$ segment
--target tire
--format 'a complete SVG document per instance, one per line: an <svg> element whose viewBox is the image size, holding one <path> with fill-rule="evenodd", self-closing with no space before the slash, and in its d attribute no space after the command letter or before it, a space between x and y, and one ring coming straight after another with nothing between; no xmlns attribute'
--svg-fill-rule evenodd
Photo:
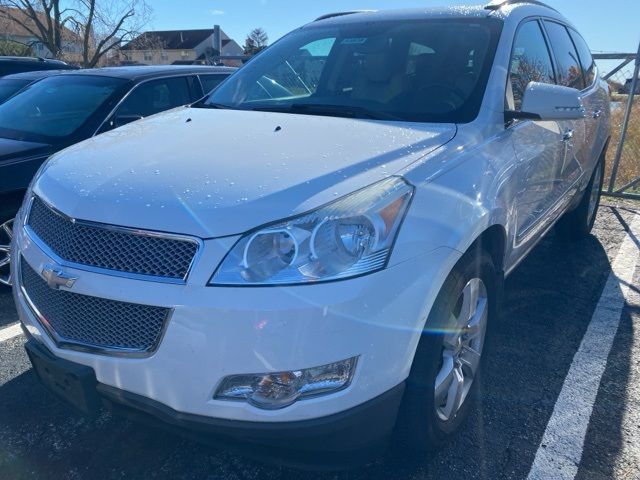
<svg viewBox="0 0 640 480"><path fill-rule="evenodd" d="M589 183L578 206L573 210L565 214L558 221L556 225L556 232L561 239L574 242L582 239L586 237L591 233L596 219L601 197L601 193L604 179L606 149L604 150L593 172Z"/></svg>
<svg viewBox="0 0 640 480"><path fill-rule="evenodd" d="M13 221L13 217L0 217L0 291L11 287L10 276L10 245L12 237Z"/></svg>
<svg viewBox="0 0 640 480"><path fill-rule="evenodd" d="M8 257L10 261L8 247L11 242L13 226L12 223L23 201L24 192L18 192L8 195L0 196L0 291L10 288L9 277L10 264L5 263Z"/></svg>
<svg viewBox="0 0 640 480"><path fill-rule="evenodd" d="M458 263L446 280L434 304L426 322L424 331L418 346L406 387L400 416L398 432L400 443L415 452L426 452L440 448L450 440L466 418L480 383L480 373L482 369L482 353L489 327L497 311L498 281L496 270L489 254L477 248L473 248ZM485 306L486 317L484 333L480 346L480 355L476 371L468 388L460 407L446 416L447 410L441 406L449 404L450 388L443 403L441 394L437 402L436 382L444 378L445 364L449 362L451 338L457 329L450 314L459 312L463 318L464 294L470 283L480 279L486 295ZM462 369L468 372L470 368L465 365Z"/></svg>

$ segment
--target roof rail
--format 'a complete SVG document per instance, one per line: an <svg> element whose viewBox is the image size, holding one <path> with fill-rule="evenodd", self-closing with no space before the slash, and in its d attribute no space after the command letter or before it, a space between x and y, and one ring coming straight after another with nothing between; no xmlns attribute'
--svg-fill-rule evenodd
<svg viewBox="0 0 640 480"><path fill-rule="evenodd" d="M360 13L374 12L376 10L352 10L354 11L350 11L336 12L323 15L315 19L314 21L319 21L332 18L349 15L353 14Z"/></svg>
<svg viewBox="0 0 640 480"><path fill-rule="evenodd" d="M498 10L505 6L511 5L522 4L531 4L548 8L554 11L558 11L555 8L551 7L543 2L536 0L493 0L483 8L487 10L491 10L493 11Z"/></svg>

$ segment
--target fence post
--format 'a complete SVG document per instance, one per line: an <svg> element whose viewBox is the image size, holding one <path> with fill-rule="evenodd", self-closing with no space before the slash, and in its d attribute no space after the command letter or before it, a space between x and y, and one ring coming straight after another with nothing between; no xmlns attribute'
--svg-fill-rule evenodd
<svg viewBox="0 0 640 480"><path fill-rule="evenodd" d="M617 148L608 189L608 193L613 193L615 187L615 183L623 151L629 124L632 112L633 104L638 83L638 78L640 74L640 43L638 49L635 61L635 67L633 76L624 118L619 142Z"/></svg>

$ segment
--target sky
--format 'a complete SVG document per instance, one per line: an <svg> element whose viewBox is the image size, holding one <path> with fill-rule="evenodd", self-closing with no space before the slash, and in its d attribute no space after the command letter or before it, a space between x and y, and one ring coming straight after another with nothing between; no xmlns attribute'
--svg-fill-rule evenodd
<svg viewBox="0 0 640 480"><path fill-rule="evenodd" d="M226 33L242 45L247 34L255 27L261 27L266 30L272 42L294 29L326 13L349 10L370 9L376 10L409 7L425 7L467 4L483 4L488 2L472 0L282 0L148 0L154 11L151 28L159 30L210 28L218 23ZM637 52L640 39L640 0L546 0L548 4L561 12L578 28L594 51L611 52Z"/></svg>

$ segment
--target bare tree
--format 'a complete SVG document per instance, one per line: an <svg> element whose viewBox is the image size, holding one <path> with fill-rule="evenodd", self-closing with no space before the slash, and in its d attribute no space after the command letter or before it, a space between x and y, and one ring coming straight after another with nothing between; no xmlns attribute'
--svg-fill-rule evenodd
<svg viewBox="0 0 640 480"><path fill-rule="evenodd" d="M129 42L138 36L143 27L148 23L150 16L150 9L144 0L77 0L82 6L71 21L75 25L76 30L83 42L82 53L84 67L94 67L106 55L123 44Z"/></svg>
<svg viewBox="0 0 640 480"><path fill-rule="evenodd" d="M63 19L67 13L66 9L60 10L60 0L0 0L0 6L4 7L0 13L5 18L9 21L14 22L39 40L51 53L54 58L59 58L62 52L62 32L65 21Z"/></svg>
<svg viewBox="0 0 640 480"><path fill-rule="evenodd" d="M553 76L553 71L549 70L551 68L550 64L541 60L524 55L517 58L517 62L514 62L510 75L510 79L513 91L516 109L520 108L527 88L530 82L537 82L550 83Z"/></svg>
<svg viewBox="0 0 640 480"><path fill-rule="evenodd" d="M107 55L122 44L134 39L150 18L150 9L145 0L0 0L1 15L16 23L40 41L51 53L54 58L63 58L71 46L76 46L81 57L82 66L89 68L95 66Z"/></svg>

